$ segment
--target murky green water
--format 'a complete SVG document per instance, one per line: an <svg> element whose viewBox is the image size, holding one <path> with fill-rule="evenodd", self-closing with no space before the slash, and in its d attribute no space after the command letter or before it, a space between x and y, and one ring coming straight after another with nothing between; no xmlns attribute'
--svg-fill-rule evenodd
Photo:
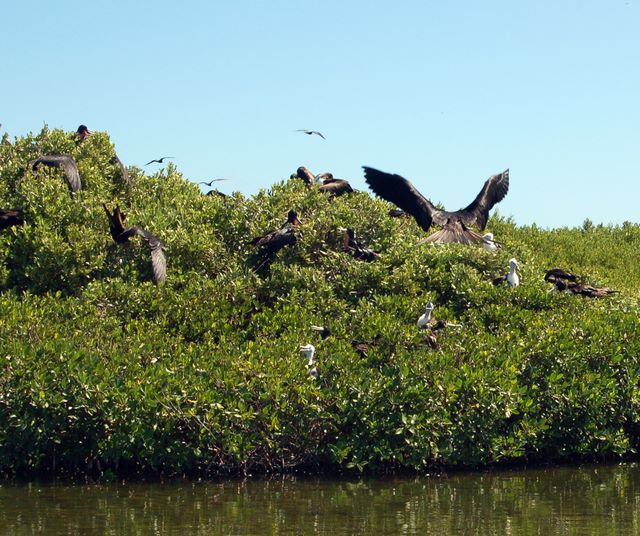
<svg viewBox="0 0 640 536"><path fill-rule="evenodd" d="M446 476L392 479L341 480L285 478L266 480L211 482L184 482L165 484L125 484L76 486L0 484L0 535L118 534L225 534L285 535L342 534L524 535L640 535L640 465L626 465L460 474Z"/></svg>

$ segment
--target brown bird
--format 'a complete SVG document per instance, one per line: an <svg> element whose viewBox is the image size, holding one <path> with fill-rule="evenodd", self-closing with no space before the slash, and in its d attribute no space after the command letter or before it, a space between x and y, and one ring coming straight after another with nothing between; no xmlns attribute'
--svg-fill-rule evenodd
<svg viewBox="0 0 640 536"><path fill-rule="evenodd" d="M303 166L300 166L292 177L298 178L302 180L309 189L313 185L314 181L314 176L309 169Z"/></svg>
<svg viewBox="0 0 640 536"><path fill-rule="evenodd" d="M467 228L467 226L461 221L456 220L452 222L448 221L441 230L435 232L419 242L417 244L428 243L434 243L438 244L451 243L460 243L464 244L483 243L484 239L483 236Z"/></svg>
<svg viewBox="0 0 640 536"><path fill-rule="evenodd" d="M69 187L72 192L77 192L82 188L81 181L77 165L72 156L68 155L49 155L45 156L42 156L34 160L29 163L35 175L38 165L41 164L50 167L62 168Z"/></svg>
<svg viewBox="0 0 640 536"><path fill-rule="evenodd" d="M251 244L262 248L257 252L249 257L250 264L257 264L257 269L259 269L271 260L272 256L286 246L296 244L295 230L301 223L295 210L289 210L287 217L287 221L278 229L269 232L252 240Z"/></svg>
<svg viewBox="0 0 640 536"><path fill-rule="evenodd" d="M448 322L441 319L436 320L432 315L435 308L434 303L428 302L425 308L425 312L418 318L417 325L420 330L423 330L427 344L433 349L437 349L439 347L435 333L447 327L454 327L458 328L462 325Z"/></svg>
<svg viewBox="0 0 640 536"><path fill-rule="evenodd" d="M302 132L308 135L316 135L322 138L322 139L326 139L324 135L318 131L311 130L305 129L297 129L296 132Z"/></svg>
<svg viewBox="0 0 640 536"><path fill-rule="evenodd" d="M350 343L353 349L362 357L367 358L368 356L367 352L369 351L370 347L378 343L380 336L376 334L376 337L371 341L351 340ZM332 334L329 328L325 326L318 326L312 325L311 328L314 331L318 332L323 340L327 339ZM341 339L346 339L343 337L335 337Z"/></svg>
<svg viewBox="0 0 640 536"><path fill-rule="evenodd" d="M578 282L578 276L561 268L552 268L545 273L545 281L552 283L556 291L566 291L574 294L593 298L600 297L604 297L620 292L606 287L598 287Z"/></svg>
<svg viewBox="0 0 640 536"><path fill-rule="evenodd" d="M490 177L472 203L466 207L453 212L439 209L427 199L406 179L399 175L386 173L363 165L365 179L372 191L380 197L396 205L403 210L412 215L418 224L424 231L428 231L433 223L451 230L445 237L451 240L458 239L475 242L459 223L468 227L474 225L480 230L484 230L488 219L490 210L507 195L509 184L509 170ZM438 238L441 243L445 238L443 234Z"/></svg>
<svg viewBox="0 0 640 536"><path fill-rule="evenodd" d="M76 135L76 136L79 142L83 141L89 137L91 133L87 127L83 124L82 124L77 128Z"/></svg>
<svg viewBox="0 0 640 536"><path fill-rule="evenodd" d="M122 181L127 184L131 184L131 180L127 170L122 162L115 153L110 162L118 167L120 175Z"/></svg>
<svg viewBox="0 0 640 536"><path fill-rule="evenodd" d="M22 209L0 209L0 230L2 230L13 226L22 225L24 222Z"/></svg>
<svg viewBox="0 0 640 536"><path fill-rule="evenodd" d="M322 184L319 188L320 191L330 193L332 197L337 197L346 193L350 193L354 191L350 185L348 181L341 179L336 179L331 176L330 178L325 178L322 180Z"/></svg>
<svg viewBox="0 0 640 536"><path fill-rule="evenodd" d="M124 222L127 215L120 211L117 205L112 214L104 203L103 206L109 220L111 236L116 243L121 244L128 242L130 238L137 235L143 237L149 246L151 255L152 268L154 276L154 280L158 283L163 283L166 279L166 258L164 254L164 244L156 237L141 227L133 226L125 229Z"/></svg>
<svg viewBox="0 0 640 536"><path fill-rule="evenodd" d="M342 250L343 251L348 253L357 259L369 262L376 260L379 254L370 249L362 246L356 239L356 235L354 230L350 228L342 228L338 229L344 233L343 237Z"/></svg>

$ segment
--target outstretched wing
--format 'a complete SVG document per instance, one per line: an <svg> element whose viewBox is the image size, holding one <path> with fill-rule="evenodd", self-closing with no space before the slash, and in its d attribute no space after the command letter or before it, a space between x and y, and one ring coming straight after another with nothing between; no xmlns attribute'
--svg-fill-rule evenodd
<svg viewBox="0 0 640 536"><path fill-rule="evenodd" d="M484 230L488 219L490 210L507 195L509 187L509 168L500 174L491 176L484 184L483 188L471 204L455 213L461 221L468 225L474 225L480 230Z"/></svg>
<svg viewBox="0 0 640 536"><path fill-rule="evenodd" d="M127 184L131 184L131 182L127 169L117 155L118 154L114 154L114 156L111 160L112 163L118 166L120 172L120 176L123 181Z"/></svg>
<svg viewBox="0 0 640 536"><path fill-rule="evenodd" d="M374 193L380 197L396 205L403 210L413 216L418 224L424 231L428 231L431 225L434 212L438 212L434 205L427 199L407 180L399 175L386 173L369 167L363 166L366 182Z"/></svg>
<svg viewBox="0 0 640 536"><path fill-rule="evenodd" d="M164 245L162 241L141 227L134 227L136 233L144 238L147 242L149 246L151 254L151 260L155 283L161 283L165 281L167 276L166 269L166 258L164 252Z"/></svg>
<svg viewBox="0 0 640 536"><path fill-rule="evenodd" d="M49 155L45 156L41 156L30 163L34 171L39 163L51 167L62 167L65 177L72 192L78 192L81 188L81 181L77 165L74 159L69 155Z"/></svg>
<svg viewBox="0 0 640 536"><path fill-rule="evenodd" d="M447 222L442 229L430 235L425 239L421 240L418 244L427 243L435 243L439 244L452 243L470 244L477 243L481 243L484 241L483 236L469 229L462 223L456 220Z"/></svg>

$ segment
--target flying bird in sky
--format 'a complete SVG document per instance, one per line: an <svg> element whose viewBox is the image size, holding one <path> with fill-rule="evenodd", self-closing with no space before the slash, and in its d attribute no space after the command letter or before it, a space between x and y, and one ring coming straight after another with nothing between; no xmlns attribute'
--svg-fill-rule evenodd
<svg viewBox="0 0 640 536"><path fill-rule="evenodd" d="M39 164L46 165L44 166L62 168L65 177L72 192L77 192L82 188L81 181L77 165L74 159L69 155L49 155L45 156L42 156L30 162L30 165L34 173L36 172Z"/></svg>
<svg viewBox="0 0 640 536"><path fill-rule="evenodd" d="M156 237L141 227L135 226L125 228L124 223L126 216L117 205L112 214L104 203L103 206L109 220L111 236L116 243L121 244L128 242L130 238L137 235L142 237L147 243L149 247L151 255L152 268L154 276L154 280L158 283L166 281L166 258L164 254L164 244Z"/></svg>
<svg viewBox="0 0 640 536"><path fill-rule="evenodd" d="M374 193L412 215L418 224L424 231L428 231L433 223L451 231L447 237L441 237L439 242L465 240L469 242L483 242L482 237L472 236L464 231L470 226L475 226L480 230L484 230L488 219L490 210L507 195L509 184L509 170L492 176L484 183L483 187L471 204L464 208L453 212L439 209L426 198L406 179L399 175L383 172L373 168L363 166L366 182Z"/></svg>
<svg viewBox="0 0 640 536"><path fill-rule="evenodd" d="M326 139L324 135L321 132L312 130L304 129L297 129L296 132L302 132L308 135L316 135L322 138L322 139Z"/></svg>
<svg viewBox="0 0 640 536"><path fill-rule="evenodd" d="M166 159L171 159L176 157L168 156L164 156L158 159L153 159L145 164L144 165L146 166L150 164L155 162L158 163L164 163L162 162Z"/></svg>
<svg viewBox="0 0 640 536"><path fill-rule="evenodd" d="M213 183L221 181L225 181L230 179L222 178L218 178L220 179L212 179L211 181L207 182L202 181L197 184L202 185L204 185L210 187L212 187Z"/></svg>

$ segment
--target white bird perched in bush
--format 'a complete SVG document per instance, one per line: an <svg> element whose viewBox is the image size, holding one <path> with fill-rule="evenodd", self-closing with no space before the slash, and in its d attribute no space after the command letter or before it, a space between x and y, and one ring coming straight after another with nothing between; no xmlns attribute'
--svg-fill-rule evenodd
<svg viewBox="0 0 640 536"><path fill-rule="evenodd" d="M519 268L519 264L515 258L511 258L509 262L510 269L508 273L495 279L492 281L494 285L499 285L506 281L509 287L518 287L520 282L519 276L517 272L517 268Z"/></svg>
<svg viewBox="0 0 640 536"><path fill-rule="evenodd" d="M483 248L489 251L495 252L499 249L499 245L498 243L494 241L494 237L493 233L489 232L483 235Z"/></svg>
<svg viewBox="0 0 640 536"><path fill-rule="evenodd" d="M299 346L299 350L304 356L308 361L306 366L309 370L309 375L315 379L317 379L319 375L317 368L314 361L315 347L311 344L308 344Z"/></svg>

